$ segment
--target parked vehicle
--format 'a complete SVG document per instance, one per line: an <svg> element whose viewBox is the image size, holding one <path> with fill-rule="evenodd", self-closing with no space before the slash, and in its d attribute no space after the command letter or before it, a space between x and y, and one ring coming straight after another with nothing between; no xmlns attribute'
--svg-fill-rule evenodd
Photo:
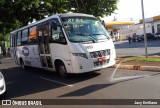
<svg viewBox="0 0 160 108"><path fill-rule="evenodd" d="M155 35L156 40L158 38L160 38L160 32L157 32Z"/></svg>
<svg viewBox="0 0 160 108"><path fill-rule="evenodd" d="M136 41L139 42L143 41L141 37L141 35L136 35Z"/></svg>
<svg viewBox="0 0 160 108"><path fill-rule="evenodd" d="M151 33L146 33L147 40L155 40L156 39L154 35ZM143 40L144 40L144 34L142 34L140 38Z"/></svg>
<svg viewBox="0 0 160 108"><path fill-rule="evenodd" d="M6 92L6 86L5 82L4 77L0 71L0 97L4 96Z"/></svg>
<svg viewBox="0 0 160 108"><path fill-rule="evenodd" d="M116 40L114 36L111 36L113 42L117 41Z"/></svg>

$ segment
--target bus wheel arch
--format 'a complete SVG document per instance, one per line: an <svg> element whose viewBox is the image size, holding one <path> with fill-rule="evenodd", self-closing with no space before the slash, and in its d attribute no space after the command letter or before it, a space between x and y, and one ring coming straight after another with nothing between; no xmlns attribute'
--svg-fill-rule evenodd
<svg viewBox="0 0 160 108"><path fill-rule="evenodd" d="M57 59L57 61L56 59L54 63L55 67L57 73L58 72L60 75L61 76L66 78L68 75L64 62L61 60Z"/></svg>

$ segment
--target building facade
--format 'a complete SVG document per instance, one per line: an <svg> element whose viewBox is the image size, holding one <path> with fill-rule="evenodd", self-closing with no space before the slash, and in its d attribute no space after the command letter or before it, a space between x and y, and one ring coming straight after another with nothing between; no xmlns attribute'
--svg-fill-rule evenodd
<svg viewBox="0 0 160 108"><path fill-rule="evenodd" d="M158 33L160 33L160 14L159 16L155 16L148 18L145 19L145 23L146 22L150 23L152 28L152 32L153 34ZM143 22L142 18L140 21L141 25Z"/></svg>

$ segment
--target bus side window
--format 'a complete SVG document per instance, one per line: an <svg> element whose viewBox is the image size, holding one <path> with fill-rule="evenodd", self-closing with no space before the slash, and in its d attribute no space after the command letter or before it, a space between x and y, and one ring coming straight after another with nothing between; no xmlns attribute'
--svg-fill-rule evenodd
<svg viewBox="0 0 160 108"><path fill-rule="evenodd" d="M17 37L17 46L21 45L21 31L19 31Z"/></svg>
<svg viewBox="0 0 160 108"><path fill-rule="evenodd" d="M56 28L54 23L52 26L51 24L51 29L52 41L51 42L55 43L59 43L66 44L66 40L61 27L62 26L57 26Z"/></svg>
<svg viewBox="0 0 160 108"><path fill-rule="evenodd" d="M28 28L23 30L22 31L22 45L24 45L28 44Z"/></svg>
<svg viewBox="0 0 160 108"><path fill-rule="evenodd" d="M14 46L18 45L16 43L17 33L14 33L13 36L13 46Z"/></svg>
<svg viewBox="0 0 160 108"><path fill-rule="evenodd" d="M37 35L36 26L29 28L29 40L30 44L34 44L37 43Z"/></svg>

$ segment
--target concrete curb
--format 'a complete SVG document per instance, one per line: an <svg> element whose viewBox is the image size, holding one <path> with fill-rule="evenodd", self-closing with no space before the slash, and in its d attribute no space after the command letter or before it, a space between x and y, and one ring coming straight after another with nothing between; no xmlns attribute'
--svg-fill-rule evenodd
<svg viewBox="0 0 160 108"><path fill-rule="evenodd" d="M156 66L142 66L141 65L140 70L145 71L151 71L160 72L160 67Z"/></svg>
<svg viewBox="0 0 160 108"><path fill-rule="evenodd" d="M6 57L8 58L0 58L0 60L4 60L3 59L9 60L13 58L10 57Z"/></svg>
<svg viewBox="0 0 160 108"><path fill-rule="evenodd" d="M8 58L4 58L2 59L10 60L13 58L9 57Z"/></svg>
<svg viewBox="0 0 160 108"><path fill-rule="evenodd" d="M121 65L117 68L120 69L134 70L147 71L149 71L160 72L160 67L158 66L145 66L131 65ZM114 68L118 66L117 64L113 66L110 67L113 68Z"/></svg>

